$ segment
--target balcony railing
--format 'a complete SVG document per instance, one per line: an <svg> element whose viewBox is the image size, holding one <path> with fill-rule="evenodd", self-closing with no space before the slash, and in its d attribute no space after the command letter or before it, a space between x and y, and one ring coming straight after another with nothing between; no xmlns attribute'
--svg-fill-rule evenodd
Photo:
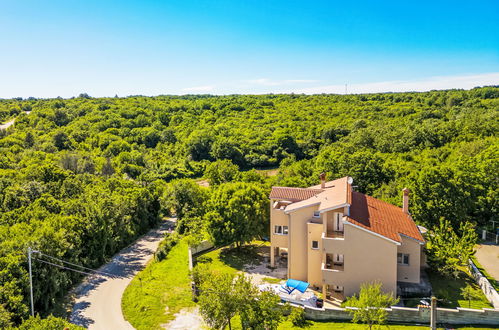
<svg viewBox="0 0 499 330"><path fill-rule="evenodd" d="M326 263L325 265L325 269L327 270L344 271L344 264L342 263Z"/></svg>
<svg viewBox="0 0 499 330"><path fill-rule="evenodd" d="M344 238L344 231L330 231L328 230L326 234L326 237L331 238Z"/></svg>

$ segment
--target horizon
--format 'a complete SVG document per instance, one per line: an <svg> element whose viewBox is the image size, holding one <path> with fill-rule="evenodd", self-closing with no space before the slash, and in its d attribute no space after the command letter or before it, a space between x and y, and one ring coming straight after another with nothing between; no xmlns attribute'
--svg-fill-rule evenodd
<svg viewBox="0 0 499 330"><path fill-rule="evenodd" d="M0 46L0 98L71 98L85 92L93 97L183 95L348 94L389 93L473 88L499 84L499 24L499 2L483 1L479 7L472 3L444 1L437 2L423 1L415 5L390 0L377 5L364 0L354 4L326 1L304 3L297 1L254 2L210 1L172 1L167 3L151 1L111 1L104 3L94 0L83 3L68 3L61 0L43 3L32 0L21 2L10 1L0 4L0 24L4 41Z"/></svg>
<svg viewBox="0 0 499 330"><path fill-rule="evenodd" d="M398 91L374 92L342 93L327 92L317 93L297 93L293 92L271 93L231 93L223 94L201 93L168 94L147 95L137 94L124 95L120 96L116 94L113 96L94 96L84 92L77 95L65 97L58 96L52 97L36 97L32 96L26 97L18 97L4 98L0 97L0 100L13 100L20 99L24 101L28 100L45 100L58 99L67 100L84 97L90 99L122 98L143 97L153 98L158 97L182 97L186 96L213 97L236 96L264 96L273 95L277 96L282 95L290 95L313 96L326 95L349 96L363 95L382 94L392 94L415 93L441 92L450 91L468 91L473 89L488 88L488 87L495 88L499 88L499 85L485 85L481 86L477 86L469 88L458 88L436 89L418 91L414 90Z"/></svg>

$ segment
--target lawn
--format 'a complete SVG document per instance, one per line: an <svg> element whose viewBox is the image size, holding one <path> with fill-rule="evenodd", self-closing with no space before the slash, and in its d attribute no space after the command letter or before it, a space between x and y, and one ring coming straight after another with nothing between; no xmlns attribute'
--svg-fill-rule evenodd
<svg viewBox="0 0 499 330"><path fill-rule="evenodd" d="M469 273L466 267L462 267L457 279L443 276L440 274L433 271L428 272L429 279L433 289L433 294L439 299L437 303L439 307L453 308L458 307L478 309L485 308L490 308L492 307L473 278ZM475 290L476 294L480 296L480 300L471 300L471 304L461 296L461 289L467 286L471 286Z"/></svg>
<svg viewBox="0 0 499 330"><path fill-rule="evenodd" d="M188 267L188 259L187 244L183 239L172 249L166 259L160 262L152 262L134 278L124 293L122 301L122 308L125 319L129 321L136 329L160 329L162 325L174 319L174 315L183 308L195 306L191 299L191 285Z"/></svg>
<svg viewBox="0 0 499 330"><path fill-rule="evenodd" d="M262 246L266 245L266 242L256 241L253 244L242 246L239 250L234 248L223 248L211 251L197 258L196 262L199 263L209 264L210 269L217 271L233 274L244 270L245 265L257 265L264 261L263 260L262 256L258 253Z"/></svg>

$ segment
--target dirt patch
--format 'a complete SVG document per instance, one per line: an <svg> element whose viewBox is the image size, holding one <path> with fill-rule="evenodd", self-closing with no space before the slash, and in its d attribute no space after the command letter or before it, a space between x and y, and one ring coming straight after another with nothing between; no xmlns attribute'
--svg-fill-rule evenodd
<svg viewBox="0 0 499 330"><path fill-rule="evenodd" d="M268 262L263 262L260 264L255 266L253 265L248 267L244 269L245 275L251 278L253 284L257 285L267 283L273 280L277 281L278 280L285 280L287 273L287 268L279 267L281 268L270 268Z"/></svg>
<svg viewBox="0 0 499 330"><path fill-rule="evenodd" d="M201 316L199 312L199 307L193 308L186 308L182 309L179 313L175 314L176 319L162 326L163 328L168 329L176 330L191 329L202 329L205 325Z"/></svg>
<svg viewBox="0 0 499 330"><path fill-rule="evenodd" d="M200 186L205 187L209 187L210 185L209 186L209 181L207 180L200 180L195 182Z"/></svg>

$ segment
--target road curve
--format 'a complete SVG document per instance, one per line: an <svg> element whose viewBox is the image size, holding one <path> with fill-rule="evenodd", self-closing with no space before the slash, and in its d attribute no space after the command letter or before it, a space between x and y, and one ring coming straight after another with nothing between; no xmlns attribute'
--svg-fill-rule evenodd
<svg viewBox="0 0 499 330"><path fill-rule="evenodd" d="M90 329L135 329L123 317L121 306L121 302L122 296L126 288L133 278L146 264L152 257L157 247L164 236L165 232L173 226L173 218L162 223L159 228L150 231L130 246L124 249L114 256L112 260L100 268L99 271L112 274L113 277L90 276L79 286L75 290L75 300L70 318L70 322Z"/></svg>

